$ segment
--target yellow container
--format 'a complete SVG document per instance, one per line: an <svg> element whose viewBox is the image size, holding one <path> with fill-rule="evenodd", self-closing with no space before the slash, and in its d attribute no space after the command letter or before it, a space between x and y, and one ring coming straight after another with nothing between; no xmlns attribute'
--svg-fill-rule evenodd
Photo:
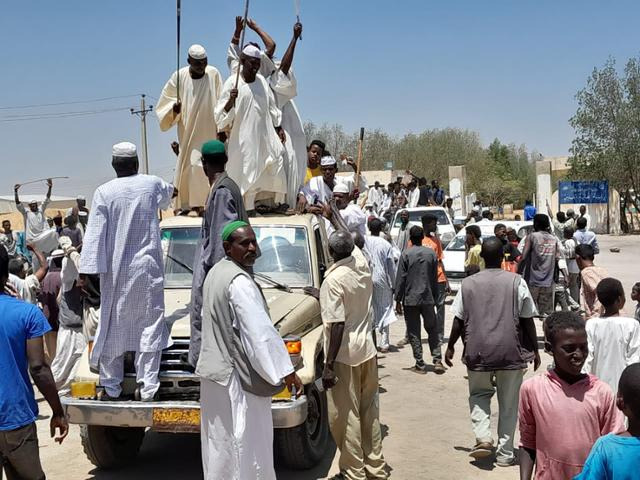
<svg viewBox="0 0 640 480"><path fill-rule="evenodd" d="M90 381L79 381L71 383L71 395L73 398L84 399L92 399L96 398L96 382Z"/></svg>

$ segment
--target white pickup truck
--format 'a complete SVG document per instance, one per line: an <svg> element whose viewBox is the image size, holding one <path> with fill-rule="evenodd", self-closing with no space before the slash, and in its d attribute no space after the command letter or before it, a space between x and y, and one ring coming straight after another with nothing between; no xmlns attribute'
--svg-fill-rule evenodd
<svg viewBox="0 0 640 480"><path fill-rule="evenodd" d="M323 364L322 327L318 300L302 292L304 287L320 287L324 273L331 263L324 224L312 215L267 216L250 219L262 252L254 268L268 304L273 323L283 338L305 389L304 395L297 399L293 398L286 388L272 399L275 453L278 461L291 468L311 468L323 458L329 443L326 394L318 386ZM190 331L189 307L194 256L201 229L201 218L178 216L161 221L162 246L164 253L165 285L165 320L171 325L173 345L163 352L160 376L159 400L152 402L95 400L96 391L100 388L96 372L90 370L88 359L91 343L84 354L72 387L72 395L62 400L70 422L81 426L81 438L85 453L91 462L100 468L114 468L133 461L136 457L147 429L163 432L200 432L199 380L186 360ZM136 387L133 355L127 356L123 394L131 395Z"/></svg>

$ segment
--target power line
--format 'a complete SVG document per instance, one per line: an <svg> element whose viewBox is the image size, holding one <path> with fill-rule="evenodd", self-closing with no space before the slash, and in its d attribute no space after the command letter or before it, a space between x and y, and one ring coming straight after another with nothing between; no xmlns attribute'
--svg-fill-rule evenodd
<svg viewBox="0 0 640 480"><path fill-rule="evenodd" d="M16 119L34 117L46 117L51 116L80 114L101 112L116 111L128 108L129 107L115 107L113 108L104 109L96 110L95 109L89 110L72 111L54 112L41 112L29 114L15 114L0 116L0 119Z"/></svg>
<svg viewBox="0 0 640 480"><path fill-rule="evenodd" d="M132 94L134 95L115 96L109 97L105 97L93 99L72 101L54 103L38 104L25 105L15 106L4 106L0 107L0 110L8 110L28 108L32 108L45 107L67 105L89 103L99 102L112 100L117 99L130 98L137 97L141 94Z"/></svg>
<svg viewBox="0 0 640 480"><path fill-rule="evenodd" d="M45 114L47 113L24 115L16 116L0 117L0 123L7 123L24 121L48 119L74 118L109 113L119 111L129 111L131 107L118 107L120 108L115 108L99 110L73 111L74 112L60 112Z"/></svg>

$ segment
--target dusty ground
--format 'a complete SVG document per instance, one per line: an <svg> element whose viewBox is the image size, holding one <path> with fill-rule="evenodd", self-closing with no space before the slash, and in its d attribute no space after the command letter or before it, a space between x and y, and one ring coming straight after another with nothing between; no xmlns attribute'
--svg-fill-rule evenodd
<svg viewBox="0 0 640 480"><path fill-rule="evenodd" d="M430 373L425 376L419 376L406 370L413 364L410 349L406 347L380 358L380 387L381 421L384 426L384 454L392 470L391 478L402 480L415 480L518 479L518 467L499 468L490 461L479 463L471 462L468 452L474 441L468 416L467 385L464 377L465 371L459 362L443 376ZM199 437L193 435L147 434L137 463L125 469L108 472L97 471L88 461L82 451L77 427L73 426L68 437L60 447L48 438L48 422L50 411L45 402L40 401L41 415L38 426L43 464L48 478L54 480L115 479L122 480L195 479L201 478ZM628 295L632 284L640 279L635 267L640 254L640 237L601 237L602 252L596 262L609 269L610 274L622 280ZM308 480L324 478L337 472L336 452L333 448L327 455L323 463L313 470L301 472L278 470L278 480ZM392 326L392 343L397 342L403 335L402 321ZM621 253L608 252L611 246L620 247ZM543 369L551 358L543 353ZM634 309L629 301L626 309L630 314ZM452 318L447 313L447 333ZM526 376L534 375L530 368Z"/></svg>

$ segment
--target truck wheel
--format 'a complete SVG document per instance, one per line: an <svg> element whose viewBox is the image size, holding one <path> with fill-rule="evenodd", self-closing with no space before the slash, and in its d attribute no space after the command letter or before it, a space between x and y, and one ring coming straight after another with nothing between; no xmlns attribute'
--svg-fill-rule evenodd
<svg viewBox="0 0 640 480"><path fill-rule="evenodd" d="M80 425L80 432L81 440L86 456L96 467L106 469L119 467L128 464L136 458L142 443L145 432L145 429L140 427L115 427L95 425Z"/></svg>
<svg viewBox="0 0 640 480"><path fill-rule="evenodd" d="M276 429L274 434L276 458L281 463L292 469L309 469L319 463L326 453L329 440L329 429L326 393L318 390L313 383L305 387L305 393L307 397L308 414L305 423L296 427L288 429Z"/></svg>

